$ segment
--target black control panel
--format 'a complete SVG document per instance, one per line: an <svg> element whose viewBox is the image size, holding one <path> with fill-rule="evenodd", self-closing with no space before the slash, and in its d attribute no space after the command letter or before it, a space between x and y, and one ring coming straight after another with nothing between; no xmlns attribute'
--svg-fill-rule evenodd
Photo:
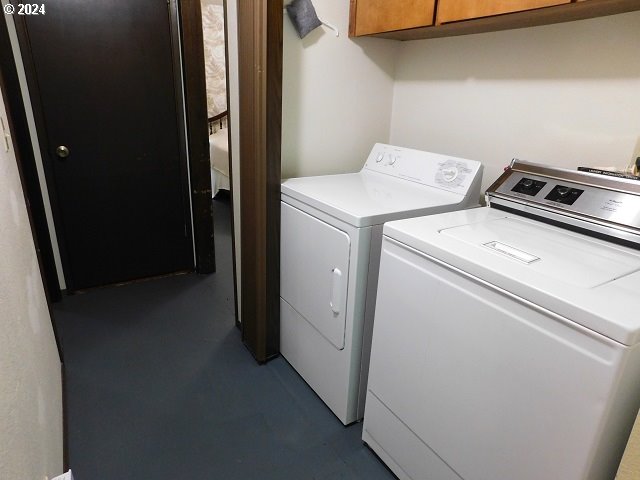
<svg viewBox="0 0 640 480"><path fill-rule="evenodd" d="M551 191L544 199L568 205L572 205L580 196L584 191L584 190L577 189L561 185L556 185Z"/></svg>
<svg viewBox="0 0 640 480"><path fill-rule="evenodd" d="M528 178L522 178L512 189L513 192L515 192L527 195L534 196L546 185L546 182L535 180Z"/></svg>

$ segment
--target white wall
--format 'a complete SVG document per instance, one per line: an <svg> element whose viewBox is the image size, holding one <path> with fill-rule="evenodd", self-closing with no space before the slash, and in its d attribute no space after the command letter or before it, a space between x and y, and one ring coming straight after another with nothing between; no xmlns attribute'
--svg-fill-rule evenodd
<svg viewBox="0 0 640 480"><path fill-rule="evenodd" d="M283 71L283 115L282 178L359 171L374 142L387 142L389 133L395 57L398 42L369 38L352 40L348 38L349 2L344 0L313 0L319 18L338 27L341 35L337 39L332 31L321 25L301 41L286 14L284 20Z"/></svg>
<svg viewBox="0 0 640 480"><path fill-rule="evenodd" d="M39 480L61 474L63 469L62 431L61 367L50 320L13 148L5 152L4 139L0 130L0 223L2 230L0 237L0 478ZM7 126L4 103L0 96L0 117Z"/></svg>
<svg viewBox="0 0 640 480"><path fill-rule="evenodd" d="M238 38L237 0L226 0L227 14L226 23L227 27L228 71L229 118L231 157L234 228L236 264L236 283L238 314L237 320L241 322L241 259L240 200L240 154L239 131L239 89L238 56Z"/></svg>
<svg viewBox="0 0 640 480"><path fill-rule="evenodd" d="M398 56L390 139L391 143L479 160L485 164L484 189L494 180L513 157L570 168L580 165L627 165L640 135L640 11L608 17L525 29L402 43Z"/></svg>

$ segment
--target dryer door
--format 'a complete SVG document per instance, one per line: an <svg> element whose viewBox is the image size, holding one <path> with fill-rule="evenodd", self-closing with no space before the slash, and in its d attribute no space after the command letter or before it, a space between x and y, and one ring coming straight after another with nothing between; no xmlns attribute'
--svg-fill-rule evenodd
<svg viewBox="0 0 640 480"><path fill-rule="evenodd" d="M346 233L286 203L282 203L281 234L281 297L334 346L340 350L344 348L345 322L350 251L350 238Z"/></svg>

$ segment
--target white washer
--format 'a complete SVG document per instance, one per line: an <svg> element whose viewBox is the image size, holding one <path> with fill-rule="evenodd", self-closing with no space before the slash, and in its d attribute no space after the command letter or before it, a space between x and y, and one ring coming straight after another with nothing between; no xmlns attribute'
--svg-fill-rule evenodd
<svg viewBox="0 0 640 480"><path fill-rule="evenodd" d="M613 480L640 404L640 315L637 310L640 287L640 184L517 162L488 190L489 207L393 222L385 224L363 439L401 479L474 480Z"/></svg>
<svg viewBox="0 0 640 480"><path fill-rule="evenodd" d="M289 179L282 182L281 275L281 353L345 425L360 419L363 415L382 230L385 221L460 209L478 204L482 168L479 162L376 143L362 169L359 173Z"/></svg>

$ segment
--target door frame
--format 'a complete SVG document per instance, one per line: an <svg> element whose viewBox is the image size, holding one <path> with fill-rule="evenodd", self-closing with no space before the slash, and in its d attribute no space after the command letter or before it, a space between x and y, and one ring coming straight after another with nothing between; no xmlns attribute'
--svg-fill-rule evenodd
<svg viewBox="0 0 640 480"><path fill-rule="evenodd" d="M175 77L181 88L176 85L176 95L180 104L178 110L180 122L184 121L184 128L180 127L181 151L188 164L180 166L185 172L183 187L191 207L190 211L185 211L194 246L195 271L203 274L215 272L215 253L211 196L211 188L206 105L206 89L204 73L204 52L200 4L199 0L171 0L168 4L169 19L171 23L172 52ZM43 159L43 167L47 184L63 271L68 264L69 254L64 241L60 208L58 203L52 167L48 159ZM28 86L37 86L35 66L28 50L29 41L25 17L15 16L15 24ZM30 95L35 121L39 147L44 157L50 149L44 134L45 128L43 109L39 95ZM67 288L73 289L72 279L65 273Z"/></svg>
<svg viewBox="0 0 640 480"><path fill-rule="evenodd" d="M259 363L264 363L279 354L280 326L280 201L282 112L283 0L256 0L249 2L237 0L240 110L239 125L240 129L241 241L241 288L242 340Z"/></svg>
<svg viewBox="0 0 640 480"><path fill-rule="evenodd" d="M201 4L199 0L172 0L177 2L180 26L184 100L186 122L188 158L190 172L191 198L196 265L196 272L204 274L216 271L212 201L212 189L210 171L210 157L205 70Z"/></svg>

